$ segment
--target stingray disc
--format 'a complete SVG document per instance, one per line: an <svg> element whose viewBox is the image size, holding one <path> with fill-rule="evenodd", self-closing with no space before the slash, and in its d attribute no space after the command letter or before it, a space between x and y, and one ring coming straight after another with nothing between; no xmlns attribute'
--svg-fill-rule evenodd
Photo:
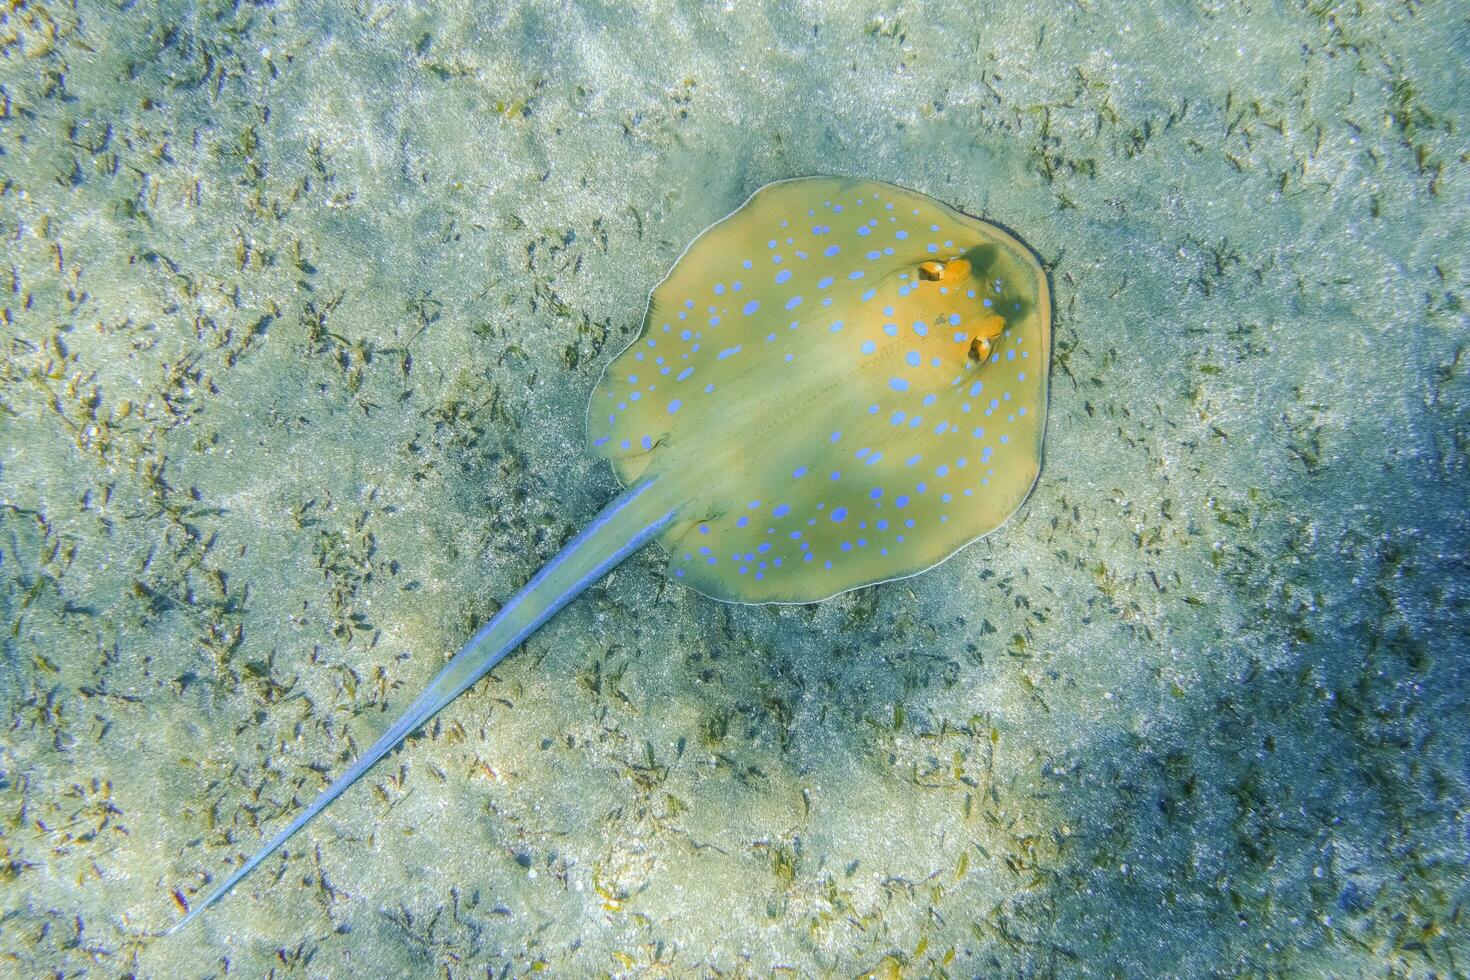
<svg viewBox="0 0 1470 980"><path fill-rule="evenodd" d="M609 459L625 485L652 475L678 503L678 517L660 537L677 580L717 599L744 602L806 602L924 570L1002 524L1024 501L1039 473L1045 422L1050 344L1050 302L1045 274L1029 249L1005 231L920 194L878 182L807 177L768 185L693 241L652 295L639 337L607 367L588 406L591 451Z"/></svg>

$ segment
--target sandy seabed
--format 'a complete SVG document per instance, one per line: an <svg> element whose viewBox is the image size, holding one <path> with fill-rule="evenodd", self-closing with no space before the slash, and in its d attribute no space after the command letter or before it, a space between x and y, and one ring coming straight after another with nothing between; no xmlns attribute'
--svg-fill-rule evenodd
<svg viewBox="0 0 1470 980"><path fill-rule="evenodd" d="M595 976L1464 976L1470 969L1466 808L1469 780L1470 220L1470 22L1455 2L830 3L422 5L367 3L16 3L0 16L0 229L8 272L0 341L0 973L18 976ZM695 235L769 180L833 172L902 183L1017 231L1044 260L1056 299L1051 411L1042 481L1016 521L926 575L795 608L723 606L674 584L651 548L596 585L183 933L160 934L379 734L456 647L617 491L611 474L582 450L586 399L605 362L639 330L647 292Z"/></svg>

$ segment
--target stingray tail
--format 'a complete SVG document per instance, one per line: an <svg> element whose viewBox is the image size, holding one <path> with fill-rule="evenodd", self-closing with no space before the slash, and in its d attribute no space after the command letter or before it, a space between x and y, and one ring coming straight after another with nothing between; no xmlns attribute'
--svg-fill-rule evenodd
<svg viewBox="0 0 1470 980"><path fill-rule="evenodd" d="M485 674L574 597L644 545L674 519L673 507L650 491L655 481L639 482L612 502L462 647L420 695L382 736L280 831L167 931L171 934L185 926L220 898L406 737Z"/></svg>

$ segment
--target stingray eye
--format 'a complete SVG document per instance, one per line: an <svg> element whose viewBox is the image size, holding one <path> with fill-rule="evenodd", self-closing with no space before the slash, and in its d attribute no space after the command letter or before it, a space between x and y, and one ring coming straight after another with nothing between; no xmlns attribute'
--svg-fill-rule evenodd
<svg viewBox="0 0 1470 980"><path fill-rule="evenodd" d="M945 263L932 260L921 263L917 268L918 278L923 281L937 281L952 284L958 283L968 277L971 271L971 264L963 258L957 258Z"/></svg>
<svg viewBox="0 0 1470 980"><path fill-rule="evenodd" d="M962 258L956 258L946 263L943 267L940 279L945 283L956 284L968 278L972 268L970 262Z"/></svg>
<svg viewBox="0 0 1470 980"><path fill-rule="evenodd" d="M992 349L992 343L1005 330L1005 320L999 315L991 314L980 320L976 325L974 338L969 349L969 356L982 363L989 357Z"/></svg>

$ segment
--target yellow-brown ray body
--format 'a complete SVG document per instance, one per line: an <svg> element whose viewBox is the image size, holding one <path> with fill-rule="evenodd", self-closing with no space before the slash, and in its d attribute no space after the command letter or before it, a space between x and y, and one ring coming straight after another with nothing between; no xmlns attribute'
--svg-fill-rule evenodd
<svg viewBox="0 0 1470 980"><path fill-rule="evenodd" d="M1045 423L1051 311L1044 272L1030 251L1007 232L919 194L872 181L809 177L766 186L738 210L696 239L652 294L642 333L608 367L589 404L589 437L593 450L609 458L625 485L654 478L679 506L677 518L659 536L678 579L715 598L746 602L803 602L921 571L998 526L1023 502L1039 472Z"/></svg>

